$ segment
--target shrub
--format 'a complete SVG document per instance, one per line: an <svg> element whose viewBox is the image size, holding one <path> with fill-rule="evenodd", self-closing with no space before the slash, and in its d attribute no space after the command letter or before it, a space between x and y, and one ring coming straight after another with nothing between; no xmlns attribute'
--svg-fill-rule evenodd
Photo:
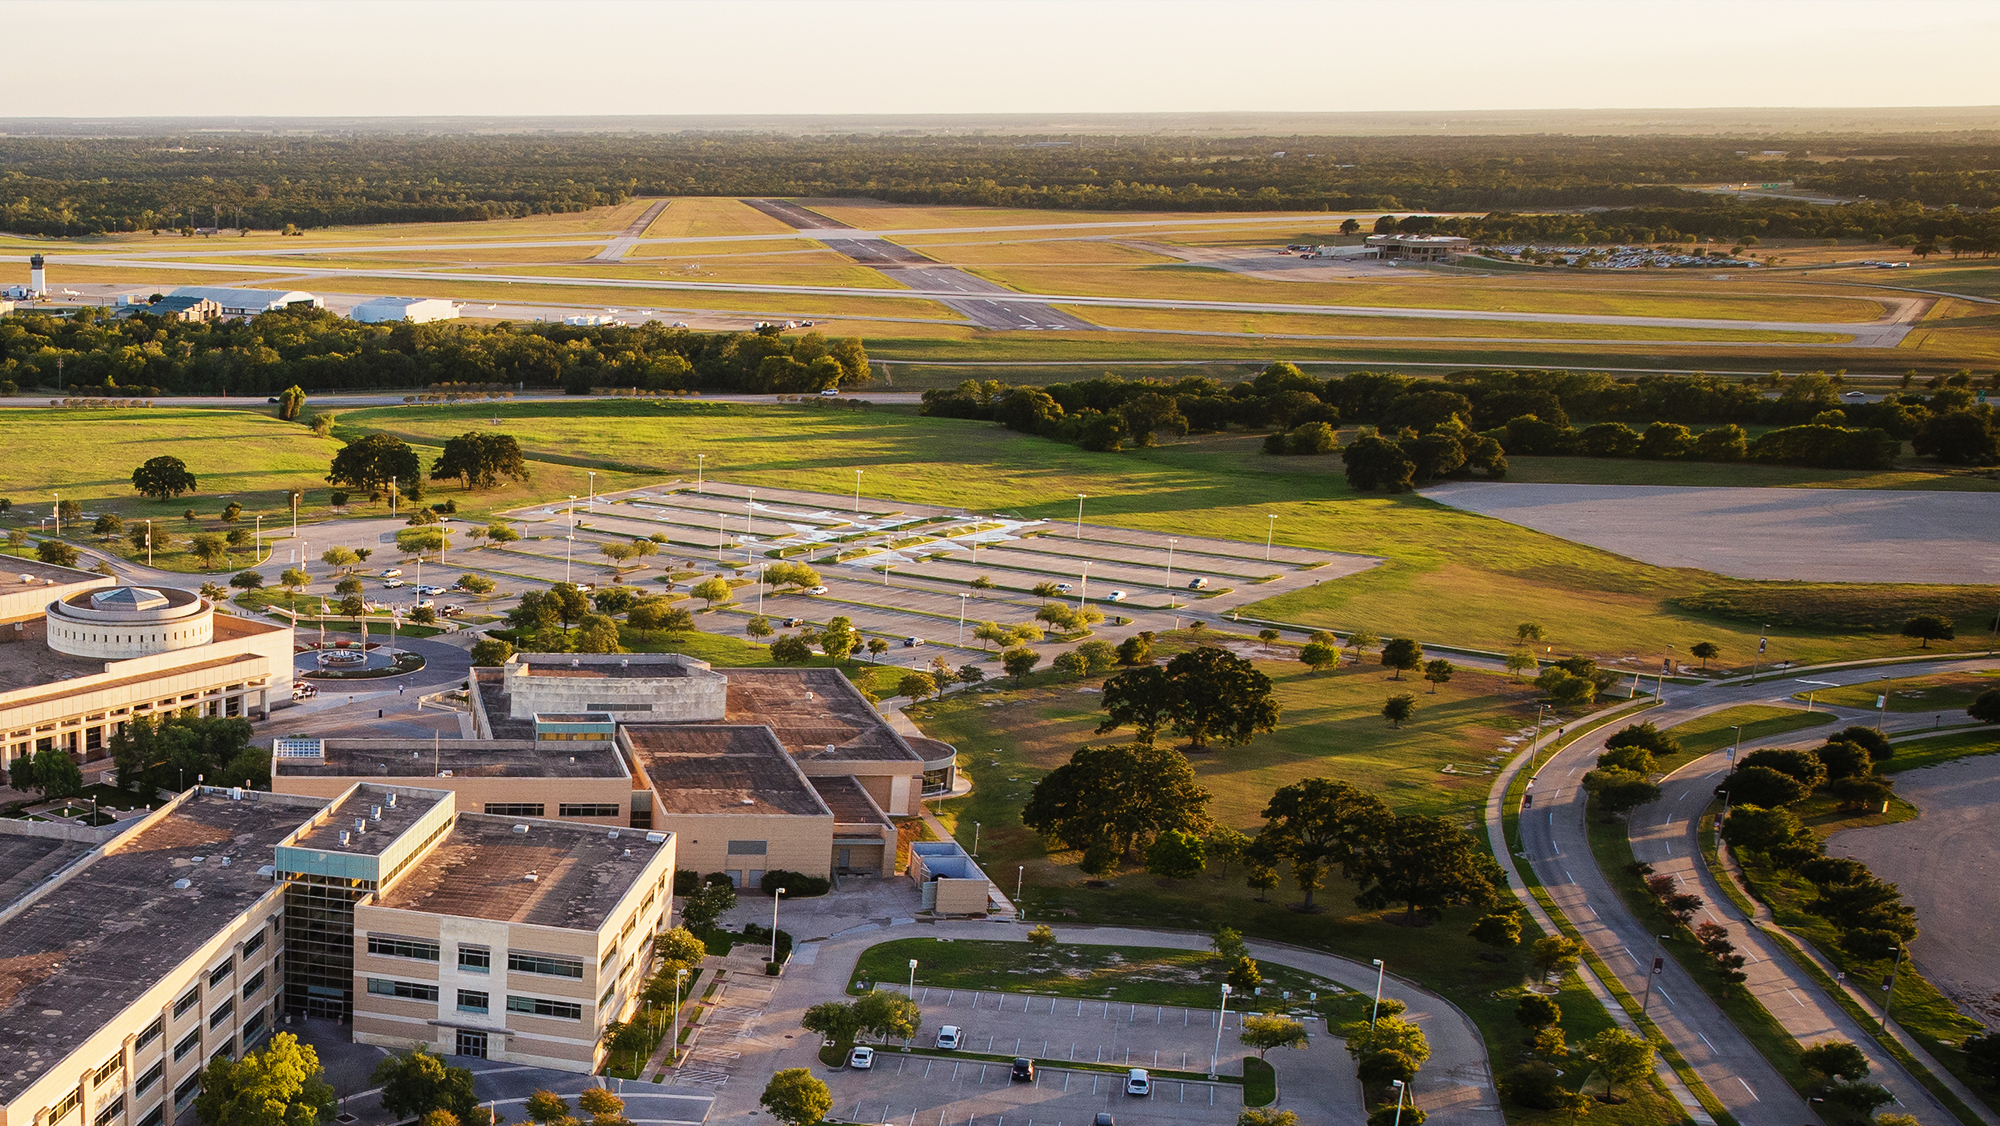
<svg viewBox="0 0 2000 1126"><path fill-rule="evenodd" d="M760 890L767 894L774 894L775 890L783 887L786 895L794 898L823 896L831 890L830 879L779 869L771 869L766 871L760 884Z"/></svg>

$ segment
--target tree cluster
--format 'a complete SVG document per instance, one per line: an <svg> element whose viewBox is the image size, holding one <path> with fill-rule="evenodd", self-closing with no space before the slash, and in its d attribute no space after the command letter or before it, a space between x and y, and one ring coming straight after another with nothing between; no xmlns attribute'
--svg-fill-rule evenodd
<svg viewBox="0 0 2000 1126"><path fill-rule="evenodd" d="M1254 868L1268 871L1284 861L1304 894L1304 910L1313 909L1313 895L1335 871L1358 887L1355 903L1370 910L1401 904L1410 923L1453 906L1497 907L1505 878L1487 850L1461 826L1444 818L1393 813L1379 799L1343 782L1315 777L1277 789L1263 812L1266 823L1247 849Z"/></svg>
<svg viewBox="0 0 2000 1126"><path fill-rule="evenodd" d="M1162 727L1188 737L1194 751L1208 750L1210 744L1237 745L1247 742L1255 733L1273 731L1279 714L1270 679L1247 660L1217 647L1203 646L1176 655L1163 667L1145 663L1106 679L1100 703L1107 715L1096 729L1101 735L1125 726L1133 727L1140 741L1150 744Z"/></svg>
<svg viewBox="0 0 2000 1126"><path fill-rule="evenodd" d="M25 387L55 387L59 360L64 385L112 388L146 385L155 393L272 395L296 386L330 390L478 385L588 393L594 388L633 388L651 391L813 392L829 387L859 387L871 380L866 351L858 337L831 341L816 331L786 335L776 328L750 332L700 333L652 322L639 326L578 326L498 323L362 324L322 310L286 309L243 320L192 322L165 320L142 311L120 319L88 306L68 316L31 313L0 319L0 378ZM692 402L659 402L657 410L695 413L715 408Z"/></svg>

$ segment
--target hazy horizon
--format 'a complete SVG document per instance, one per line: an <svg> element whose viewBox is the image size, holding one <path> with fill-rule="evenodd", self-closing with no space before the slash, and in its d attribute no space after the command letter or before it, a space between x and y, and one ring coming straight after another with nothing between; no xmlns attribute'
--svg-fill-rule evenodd
<svg viewBox="0 0 2000 1126"><path fill-rule="evenodd" d="M1413 0L1391 7L1346 0L1150 1L687 0L683 2L391 0L191 0L165 8L132 0L7 5L12 42L62 46L11 53L6 121L204 118L327 119L653 117L1087 117L1115 114L1458 114L1642 113L1759 107L1801 110L1992 109L1997 91L1982 65L1923 65L1912 50L1884 44L1949 44L1951 56L1973 61L2000 48L2000 6L1967 0L1771 0L1746 5L1729 0Z"/></svg>

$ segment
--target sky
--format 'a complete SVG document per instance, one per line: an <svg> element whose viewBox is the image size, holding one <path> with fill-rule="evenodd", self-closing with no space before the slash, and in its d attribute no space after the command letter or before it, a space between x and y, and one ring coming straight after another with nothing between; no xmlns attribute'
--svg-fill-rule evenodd
<svg viewBox="0 0 2000 1126"><path fill-rule="evenodd" d="M14 0L4 6L9 47L0 117L795 114L1442 111L1451 109L1933 106L2000 105L2000 82L1986 62L2000 53L2000 5L1987 0L1374 0L731 0L282 1Z"/></svg>

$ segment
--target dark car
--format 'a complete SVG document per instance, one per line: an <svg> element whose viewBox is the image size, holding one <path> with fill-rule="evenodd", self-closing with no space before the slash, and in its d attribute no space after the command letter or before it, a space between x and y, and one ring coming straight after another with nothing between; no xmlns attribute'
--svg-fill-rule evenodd
<svg viewBox="0 0 2000 1126"><path fill-rule="evenodd" d="M280 402L279 398L275 396L267 398L267 402L271 404L276 404Z"/></svg>
<svg viewBox="0 0 2000 1126"><path fill-rule="evenodd" d="M1034 1081L1036 1070L1033 1060L1025 1057L1018 1057L1013 1061L1011 1077L1015 1080Z"/></svg>
<svg viewBox="0 0 2000 1126"><path fill-rule="evenodd" d="M1093 1126L1115 1126L1114 1118L1112 1114L1108 1112L1097 1112L1093 1121Z"/></svg>

